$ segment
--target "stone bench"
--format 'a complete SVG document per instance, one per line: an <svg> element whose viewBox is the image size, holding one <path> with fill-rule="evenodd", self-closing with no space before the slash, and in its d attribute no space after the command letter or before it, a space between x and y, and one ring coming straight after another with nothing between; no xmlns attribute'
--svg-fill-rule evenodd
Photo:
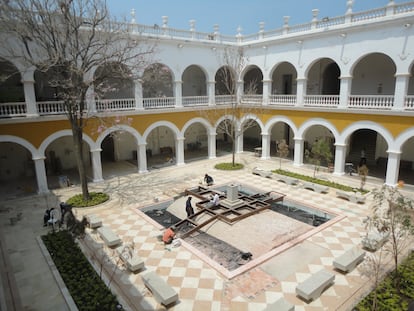
<svg viewBox="0 0 414 311"><path fill-rule="evenodd" d="M101 227L102 225L102 221L99 217L94 214L90 214L86 216L85 216L88 223L88 225L91 229L95 229Z"/></svg>
<svg viewBox="0 0 414 311"><path fill-rule="evenodd" d="M365 203L365 196L364 196L359 193L352 193L339 190L337 191L336 192L336 196L340 198L346 199L351 202L354 203Z"/></svg>
<svg viewBox="0 0 414 311"><path fill-rule="evenodd" d="M310 190L313 190L314 192L321 193L325 193L329 192L329 187L320 185L315 183L307 182L303 182L302 184L302 188Z"/></svg>
<svg viewBox="0 0 414 311"><path fill-rule="evenodd" d="M386 242L388 240L389 234L387 233L380 233L375 231L371 231L361 240L361 244L362 244L364 248L370 251L375 251L382 247Z"/></svg>
<svg viewBox="0 0 414 311"><path fill-rule="evenodd" d="M169 285L159 276L153 271L142 275L142 279L144 283L147 287L152 293L154 297L157 301L165 306L167 306L177 301L178 299L178 295L176 291Z"/></svg>
<svg viewBox="0 0 414 311"><path fill-rule="evenodd" d="M273 303L268 305L263 311L294 311L295 307L295 306L288 302L282 297Z"/></svg>
<svg viewBox="0 0 414 311"><path fill-rule="evenodd" d="M296 294L301 297L307 301L315 300L321 295L324 290L334 283L335 275L325 270L321 270L314 274L307 279L296 287Z"/></svg>
<svg viewBox="0 0 414 311"><path fill-rule="evenodd" d="M99 227L97 230L100 236L107 246L112 247L121 244L121 240L110 228L106 227L102 226L104 227Z"/></svg>
<svg viewBox="0 0 414 311"><path fill-rule="evenodd" d="M363 261L365 254L365 252L361 249L357 247L355 247L350 249L337 258L333 260L333 266L337 269L344 272L349 272L353 270L359 263Z"/></svg>
<svg viewBox="0 0 414 311"><path fill-rule="evenodd" d="M299 180L295 178L293 178L288 176L278 175L273 179L277 179L275 180L283 182L289 185L297 185L299 182Z"/></svg>
<svg viewBox="0 0 414 311"><path fill-rule="evenodd" d="M255 167L252 172L253 174L261 176L267 178L271 178L272 174L272 172L270 171L268 171Z"/></svg>
<svg viewBox="0 0 414 311"><path fill-rule="evenodd" d="M135 254L132 254L132 258L126 247L120 246L116 248L116 250L120 258L125 264L128 269L132 272L135 272L144 268L144 262L142 258Z"/></svg>

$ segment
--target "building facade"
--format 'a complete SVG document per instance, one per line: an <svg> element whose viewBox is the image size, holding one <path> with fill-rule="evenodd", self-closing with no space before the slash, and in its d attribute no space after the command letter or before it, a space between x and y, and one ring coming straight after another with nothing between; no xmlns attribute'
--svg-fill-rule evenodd
<svg viewBox="0 0 414 311"><path fill-rule="evenodd" d="M85 155L91 181L103 181L106 162L127 161L136 166L136 172L143 173L163 162L178 165L200 158L214 158L228 152L228 138L218 130L220 124L230 118L228 109L236 102L240 104L241 116L236 120L239 133L236 143L236 152L252 151L261 147L261 159L267 159L276 155L276 145L283 139L287 142L290 152L289 157L297 167L306 163L305 152L316 140L323 138L330 142L334 156L333 174L344 175L347 162L357 164L363 151L369 168L389 185L395 185L401 179L409 178L412 174L414 157L414 82L413 74L414 50L414 2L398 4L391 0L387 6L364 12L353 12L351 0L344 15L332 18L319 18L315 9L311 23L291 26L287 16L282 28L266 32L262 23L257 34L229 36L221 34L217 25L212 33L197 32L193 21L190 30L179 30L168 27L168 18L164 16L162 26L144 26L131 21L128 25L131 35L157 43L156 60L142 71L143 79L133 80L103 98L96 98L91 88L88 106L91 112L115 120L110 126L101 127L98 121L90 121L84 132ZM77 166L72 147L72 133L60 102L47 82L50 76L37 70L24 68L13 58L0 60L0 68L6 72L17 68L21 74L13 76L0 84L0 182L5 183L21 178L34 179L37 193L47 193L51 187L51 179ZM237 81L235 97L225 92L219 69L226 65L219 57L230 48L242 49L247 61ZM243 124L253 121L254 125L244 131ZM151 164L156 158L162 159L158 164ZM211 118L212 112L218 112L217 117Z"/></svg>

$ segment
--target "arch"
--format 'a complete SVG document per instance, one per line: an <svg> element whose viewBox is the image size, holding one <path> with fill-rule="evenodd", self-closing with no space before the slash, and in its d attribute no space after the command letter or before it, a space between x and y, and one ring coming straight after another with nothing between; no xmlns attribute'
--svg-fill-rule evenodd
<svg viewBox="0 0 414 311"><path fill-rule="evenodd" d="M245 121L246 122L248 120L252 120L256 122L259 126L261 130L262 134L264 129L264 125L263 123L256 115L252 114L245 114L240 120L239 125L239 129L241 128Z"/></svg>
<svg viewBox="0 0 414 311"><path fill-rule="evenodd" d="M189 66L183 71L182 76L182 96L207 96L207 88L208 74L204 68L198 65L192 65Z"/></svg>
<svg viewBox="0 0 414 311"><path fill-rule="evenodd" d="M396 152L400 152L402 151L402 147L410 138L414 137L414 127L407 129L398 135L392 145L389 145L389 150L392 151Z"/></svg>
<svg viewBox="0 0 414 311"><path fill-rule="evenodd" d="M15 143L24 147L30 152L31 152L33 159L39 158L43 156L31 143L26 140L19 137L14 136L10 135L0 135L0 142L10 142Z"/></svg>
<svg viewBox="0 0 414 311"><path fill-rule="evenodd" d="M294 82L297 80L298 73L297 70L293 64L289 62L280 62L273 67L270 73L270 80L272 81L272 85L271 94L290 94L292 95L297 93L296 86L298 85Z"/></svg>
<svg viewBox="0 0 414 311"><path fill-rule="evenodd" d="M334 125L330 122L324 119L318 118L314 118L309 120L308 120L302 124L298 130L297 137L295 135L295 138L299 138L303 139L304 137L305 132L311 127L315 125L325 126L329 131L330 130L335 139L335 140L338 144L338 140L340 136L340 135L338 131Z"/></svg>
<svg viewBox="0 0 414 311"><path fill-rule="evenodd" d="M142 144L145 143L145 142L140 134L132 127L127 125L119 124L121 125L116 125L106 129L99 135L96 141L96 146L99 148L101 146L102 142L105 138L105 137L114 132L120 131L124 131L129 133L134 137L136 138L138 144Z"/></svg>
<svg viewBox="0 0 414 311"><path fill-rule="evenodd" d="M281 122L289 125L293 132L295 137L298 135L298 130L296 126L293 121L286 117L282 116L275 116L271 118L270 118L264 127L263 132L267 134L270 134L270 132L273 126L277 123Z"/></svg>
<svg viewBox="0 0 414 311"><path fill-rule="evenodd" d="M361 129L367 129L375 131L380 134L381 134L387 143L388 147L392 146L393 144L393 138L391 134L387 129L380 125L374 122L370 121L360 121L354 123L350 125L342 131L342 132L338 138L337 143L340 144L346 144L347 140L353 132L354 132Z"/></svg>
<svg viewBox="0 0 414 311"><path fill-rule="evenodd" d="M249 65L243 70L242 75L241 75L243 80L244 86L244 93L247 94L263 94L263 78L264 76L262 71L261 68L256 65Z"/></svg>
<svg viewBox="0 0 414 311"><path fill-rule="evenodd" d="M212 125L205 119L200 117L196 117L186 122L181 130L181 134L180 132L181 137L184 137L184 134L187 129L192 125L196 123L200 123L205 126L209 133L210 134L214 133L214 129Z"/></svg>
<svg viewBox="0 0 414 311"><path fill-rule="evenodd" d="M61 137L67 136L71 136L72 137L73 135L71 130L62 130L57 132L56 132L47 137L41 144L39 148L39 155L44 156L45 156L45 152L50 143L57 139ZM84 134L83 135L83 139L89 146L90 150L94 150L97 149L95 143L88 135Z"/></svg>
<svg viewBox="0 0 414 311"><path fill-rule="evenodd" d="M145 131L142 137L142 138L146 143L149 133L150 135L151 131L157 127L162 126L169 127L167 128L171 129L177 139L180 138L182 138L181 133L177 127L176 126L176 125L168 121L157 121L149 126Z"/></svg>
<svg viewBox="0 0 414 311"><path fill-rule="evenodd" d="M162 63L153 63L146 67L142 75L143 98L160 97L172 97L174 93L174 87L175 75L171 68L166 65Z"/></svg>
<svg viewBox="0 0 414 311"><path fill-rule="evenodd" d="M94 92L102 99L128 99L134 97L134 84L132 80L132 73L129 67L123 63L115 62L107 62L107 63L96 68L94 75Z"/></svg>

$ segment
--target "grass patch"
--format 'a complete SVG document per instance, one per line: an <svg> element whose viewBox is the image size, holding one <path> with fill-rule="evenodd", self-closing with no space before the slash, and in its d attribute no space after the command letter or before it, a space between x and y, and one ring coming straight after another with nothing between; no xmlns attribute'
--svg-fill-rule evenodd
<svg viewBox="0 0 414 311"><path fill-rule="evenodd" d="M362 190L358 188L355 188L326 180L316 178L309 176L296 173L280 169L278 169L271 171L274 173L291 177L313 183L318 184L345 191L352 192L358 191L364 194L370 192L366 190Z"/></svg>
<svg viewBox="0 0 414 311"><path fill-rule="evenodd" d="M230 163L219 163L215 165L215 168L221 170L239 170L244 168L244 165L240 163L234 163L234 166L233 163L229 162Z"/></svg>
<svg viewBox="0 0 414 311"><path fill-rule="evenodd" d="M78 194L72 197L66 201L66 203L74 207L88 207L98 205L105 202L109 199L109 195L105 193L99 192L91 192L90 195L90 200L85 201L82 194Z"/></svg>
<svg viewBox="0 0 414 311"><path fill-rule="evenodd" d="M79 310L123 310L116 297L111 292L98 275L84 255L79 247L75 242L73 236L67 231L52 232L41 237L52 258L63 280Z"/></svg>
<svg viewBox="0 0 414 311"><path fill-rule="evenodd" d="M408 310L408 305L414 301L414 253L411 253L405 261L398 267L401 278L400 281L400 292L394 286L393 273L389 274L378 286L378 287L361 301L359 303L353 310L358 311L370 311L372 310L374 295L377 294L377 308L374 310Z"/></svg>

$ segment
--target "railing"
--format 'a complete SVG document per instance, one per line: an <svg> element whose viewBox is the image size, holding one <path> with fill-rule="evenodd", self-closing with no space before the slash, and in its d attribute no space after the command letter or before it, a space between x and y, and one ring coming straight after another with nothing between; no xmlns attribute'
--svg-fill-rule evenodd
<svg viewBox="0 0 414 311"><path fill-rule="evenodd" d="M337 107L339 104L339 95L306 95L304 98L304 106L319 107Z"/></svg>
<svg viewBox="0 0 414 311"><path fill-rule="evenodd" d="M184 107L193 106L201 106L208 105L209 101L209 97L207 96L186 96L182 97L182 103Z"/></svg>
<svg viewBox="0 0 414 311"><path fill-rule="evenodd" d="M404 106L404 110L413 111L414 109L414 95L410 95L405 97Z"/></svg>
<svg viewBox="0 0 414 311"><path fill-rule="evenodd" d="M103 100L96 100L95 102L97 112L110 111L132 110L136 109L135 99L105 99Z"/></svg>
<svg viewBox="0 0 414 311"><path fill-rule="evenodd" d="M3 118L11 117L26 116L27 110L26 103L22 102L17 102L15 103L0 103L0 117Z"/></svg>
<svg viewBox="0 0 414 311"><path fill-rule="evenodd" d="M383 17L386 15L386 8L379 8L381 9L376 9L368 11L358 13L354 13L352 16L352 22L366 21L367 20L374 19L378 18Z"/></svg>
<svg viewBox="0 0 414 311"><path fill-rule="evenodd" d="M215 98L215 104L218 105L231 105L236 103L236 96L234 95L216 95Z"/></svg>
<svg viewBox="0 0 414 311"><path fill-rule="evenodd" d="M170 108L174 108L175 106L175 97L161 97L159 98L143 98L143 105L144 109L155 109Z"/></svg>
<svg viewBox="0 0 414 311"><path fill-rule="evenodd" d="M379 111L387 111L399 108L394 106L394 95L350 95L348 98L348 105L343 108L354 109L375 109ZM134 99L113 99L111 100L96 100L96 112L136 110L137 108ZM339 95L304 95L304 107L319 108L334 108L339 107ZM33 114L44 115L60 115L65 114L65 109L63 101L47 101L36 103L36 110ZM7 118L24 116L28 115L27 105L23 102L15 103L0 103L0 118ZM161 97L159 98L146 98L142 99L144 109L174 109L176 106L176 97ZM297 95L278 95L274 94L269 96L269 106L280 106L297 107ZM182 103L184 107L194 107L207 106L209 103L209 96L190 96L182 98ZM241 104L246 105L259 106L263 104L263 95L258 94L254 95L242 95ZM236 95L215 95L215 106L236 104ZM414 95L406 95L402 107L403 111L414 112Z"/></svg>
<svg viewBox="0 0 414 311"><path fill-rule="evenodd" d="M36 103L37 107L37 112L41 115L47 115L64 114L66 113L66 109L63 101L41 101L43 102L38 102Z"/></svg>
<svg viewBox="0 0 414 311"><path fill-rule="evenodd" d="M261 94L255 94L253 95L243 95L242 98L241 103L244 104L261 105L263 102L263 95Z"/></svg>
<svg viewBox="0 0 414 311"><path fill-rule="evenodd" d="M326 17L316 21L298 25L284 25L284 27L268 31L262 31L254 34L234 35L232 36L219 34L194 31L171 28L166 25L160 26L156 24L152 26L134 23L113 22L110 24L111 30L115 31L120 30L135 33L152 37L163 37L189 40L210 40L231 43L244 42L244 43L257 40L263 38L274 38L288 33L290 34L294 33L311 31L315 23L316 28L325 28L331 26L344 25L347 23L346 16L340 16L338 17ZM372 20L384 17L390 15L396 15L414 11L414 1L400 4L392 4L391 10L389 5L384 7L362 12L351 13L350 23ZM41 22L41 16L39 15L38 21Z"/></svg>
<svg viewBox="0 0 414 311"><path fill-rule="evenodd" d="M272 94L269 98L269 104L271 105L275 105L294 106L296 103L296 95L276 95Z"/></svg>
<svg viewBox="0 0 414 311"><path fill-rule="evenodd" d="M390 95L379 95L375 96L369 95L349 95L348 106L349 108L370 109L374 109L391 110L393 106L394 102L394 96Z"/></svg>

